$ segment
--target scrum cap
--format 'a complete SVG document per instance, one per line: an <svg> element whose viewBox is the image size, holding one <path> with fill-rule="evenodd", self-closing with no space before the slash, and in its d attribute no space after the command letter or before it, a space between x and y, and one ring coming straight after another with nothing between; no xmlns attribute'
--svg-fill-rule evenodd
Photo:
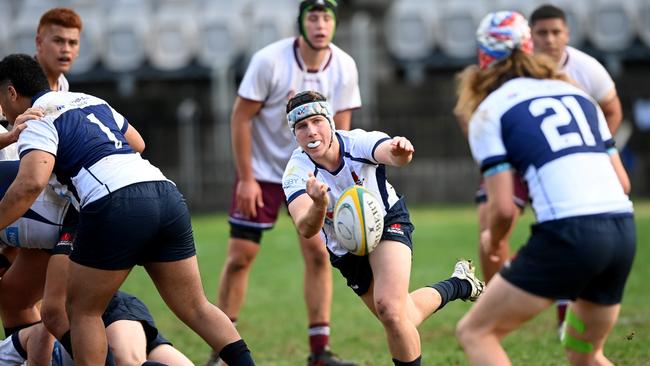
<svg viewBox="0 0 650 366"><path fill-rule="evenodd" d="M533 46L530 29L524 16L517 12L513 11L500 11L490 13L483 18L477 30L476 35L478 43L479 65L483 70L496 62L510 56L515 49L519 49L524 52L529 54L533 52Z"/></svg>
<svg viewBox="0 0 650 366"><path fill-rule="evenodd" d="M330 13L334 19L335 23L337 18L338 5L337 0L304 0L300 2L298 18L297 20L300 33L307 42L309 42L304 27L304 21L308 12L315 10L321 10Z"/></svg>
<svg viewBox="0 0 650 366"><path fill-rule="evenodd" d="M295 134L295 124L305 119L315 115L322 115L327 119L333 132L335 129L335 125L333 119L333 115L331 107L324 96L317 92L313 91L304 91L294 96L289 102L286 109L288 126L293 134Z"/></svg>

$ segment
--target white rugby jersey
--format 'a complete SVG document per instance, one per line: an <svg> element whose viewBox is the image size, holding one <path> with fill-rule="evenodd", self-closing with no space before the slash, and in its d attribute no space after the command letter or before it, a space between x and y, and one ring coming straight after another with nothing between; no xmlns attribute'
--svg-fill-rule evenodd
<svg viewBox="0 0 650 366"><path fill-rule="evenodd" d="M507 162L518 171L526 180L538 222L576 216L614 212L632 212L632 205L618 179L606 150L614 144L601 110L586 93L571 84L562 81L520 78L509 81L490 95L480 104L469 125L469 141L473 156L483 171Z"/></svg>
<svg viewBox="0 0 650 366"><path fill-rule="evenodd" d="M45 109L45 116L41 120L25 122L29 125L20 135L18 141L18 150L21 157L26 153L34 149L49 152L56 157L54 172L58 181L67 186L75 195L81 207L125 186L139 182L167 180L160 170L151 164L132 149L123 135L129 126L126 119L101 99L87 94L66 92L48 92L36 96L33 106Z"/></svg>
<svg viewBox="0 0 650 366"><path fill-rule="evenodd" d="M67 211L71 202L65 191L60 191L54 183L45 187L25 214L20 218L0 231L0 243L14 247L47 249L51 249L57 244ZM0 198L4 196L8 188L13 182L18 172L20 162L17 160L0 162Z"/></svg>
<svg viewBox="0 0 650 366"><path fill-rule="evenodd" d="M17 144L13 143L2 149L0 149L0 160L18 160L19 158L17 150ZM7 129L0 125L0 133L8 133Z"/></svg>
<svg viewBox="0 0 650 366"><path fill-rule="evenodd" d="M319 70L306 70L298 50L298 39L288 38L271 44L257 52L253 57L238 90L238 94L241 98L265 103L252 122L252 167L255 178L260 181L280 183L287 162L292 152L297 146L291 133L287 127L286 116L286 104L293 95L306 90L314 90L324 95L332 107L334 113L361 107L360 94L358 84L358 73L355 62L349 55L333 44L329 46L331 53Z"/></svg>
<svg viewBox="0 0 650 366"><path fill-rule="evenodd" d="M600 103L615 87L614 82L604 66L591 56L573 47L567 46L560 64L562 70L572 79L589 95Z"/></svg>
<svg viewBox="0 0 650 366"><path fill-rule="evenodd" d="M341 164L336 171L331 172L312 161L310 157L300 148L295 149L287 165L283 178L283 188L288 204L299 196L306 193L306 182L310 171L320 181L328 185L329 201L324 226L321 233L329 249L335 254L340 256L349 252L337 243L332 222L334 205L345 189L356 184L371 190L383 204L383 214L398 201L399 197L387 179L385 165L378 163L374 156L375 149L381 143L389 139L388 135L382 132L369 132L359 129L350 131L337 131L336 136L340 144Z"/></svg>

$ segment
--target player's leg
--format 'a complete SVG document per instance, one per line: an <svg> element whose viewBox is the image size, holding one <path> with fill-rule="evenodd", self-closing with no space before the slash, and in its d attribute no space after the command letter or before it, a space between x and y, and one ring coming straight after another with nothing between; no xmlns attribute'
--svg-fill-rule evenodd
<svg viewBox="0 0 650 366"><path fill-rule="evenodd" d="M233 360L249 350L239 347L243 342L234 326L228 317L218 308L210 303L205 296L195 255L188 258L171 262L151 262L145 264L145 268L154 282L163 300L176 315L211 346L213 350L220 353L222 359L232 366L238 365L225 357L224 353L234 347L241 350Z"/></svg>
<svg viewBox="0 0 650 366"><path fill-rule="evenodd" d="M62 254L55 254L50 257L47 274L42 304L41 305L41 314L45 327L58 339L62 339L63 336L70 328L65 307L69 261L68 255Z"/></svg>
<svg viewBox="0 0 650 366"><path fill-rule="evenodd" d="M48 262L50 255L47 251L39 249L33 249L21 248L18 253L13 263L0 280L0 313L5 331L10 333L27 325L33 324L41 320L40 313L36 305L43 295L43 289Z"/></svg>
<svg viewBox="0 0 650 366"><path fill-rule="evenodd" d="M231 235L228 245L228 251L224 265L221 274L219 283L217 304L233 322L235 322L243 305L247 290L250 271L254 261L260 249L261 231L257 229L231 226Z"/></svg>
<svg viewBox="0 0 650 366"><path fill-rule="evenodd" d="M605 342L609 333L615 324L620 310L620 304L610 305L601 305L579 299L569 306L566 319L567 324L562 338L562 342L564 346L567 357L572 365L588 365L609 366L614 364L607 359L603 352Z"/></svg>
<svg viewBox="0 0 650 366"><path fill-rule="evenodd" d="M147 342L146 336L141 323L134 320L117 320L106 327L106 335L109 346L110 347L117 365L140 365L147 360L146 348Z"/></svg>
<svg viewBox="0 0 650 366"><path fill-rule="evenodd" d="M489 291L485 292L477 302L461 320L457 326L456 335L468 358L471 365L496 365L501 366L510 365L510 361L500 342L502 338L525 322L531 319L552 304L553 300L533 295L514 286L497 274L489 284Z"/></svg>
<svg viewBox="0 0 650 366"><path fill-rule="evenodd" d="M131 269L119 270L104 270L89 267L75 262L73 251L73 261L70 263L67 290L66 307L70 324L70 332L74 354L75 364L79 366L104 364L107 353L107 344L105 328L101 317L112 296L124 281Z"/></svg>
<svg viewBox="0 0 650 366"><path fill-rule="evenodd" d="M150 361L159 362L166 365L183 366L195 366L190 359L177 349L171 345L167 344L161 344L153 349L149 354L147 359Z"/></svg>
<svg viewBox="0 0 650 366"><path fill-rule="evenodd" d="M51 365L52 354L55 338L50 334L42 323L38 323L31 327L29 339L26 344L27 358L27 364L31 366L36 366L40 365L47 366Z"/></svg>
<svg viewBox="0 0 650 366"><path fill-rule="evenodd" d="M393 358L401 362L407 363L416 360L421 354L419 333L407 314L407 303L411 264L411 251L409 247L401 243L393 241L382 241L369 256L369 260L374 277L373 298L375 312L382 324L387 335L389 350Z"/></svg>

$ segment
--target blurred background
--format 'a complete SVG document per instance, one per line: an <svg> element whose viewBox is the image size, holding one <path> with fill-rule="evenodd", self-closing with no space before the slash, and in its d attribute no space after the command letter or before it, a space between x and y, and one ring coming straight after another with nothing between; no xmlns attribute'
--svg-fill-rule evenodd
<svg viewBox="0 0 650 366"><path fill-rule="evenodd" d="M270 42L297 34L298 0L0 0L0 55L18 52L35 54L34 37L40 15L49 8L60 6L72 7L80 14L84 23L80 54L69 76L72 91L86 92L105 99L120 112L141 132L147 143L146 157L178 184L195 212L227 209L234 173L230 145L229 116L239 82L253 53ZM650 0L340 0L339 24L334 42L354 57L358 65L363 107L353 114L352 126L407 136L416 146L414 163L400 170L388 170L392 181L412 203L467 203L472 201L479 177L468 146L451 112L455 101L455 74L467 65L475 62L476 52L474 33L480 19L489 11L511 9L528 16L541 3L551 3L562 7L567 13L572 45L595 57L604 64L614 79L623 106L624 124L617 133L616 140L633 183L633 197L650 197Z"/></svg>

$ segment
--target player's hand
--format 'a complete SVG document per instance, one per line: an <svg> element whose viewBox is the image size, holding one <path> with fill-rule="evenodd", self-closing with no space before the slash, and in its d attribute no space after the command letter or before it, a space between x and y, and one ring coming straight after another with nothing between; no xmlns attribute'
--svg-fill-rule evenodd
<svg viewBox="0 0 650 366"><path fill-rule="evenodd" d="M411 142L405 137L400 136L396 136L391 139L390 145L390 151L393 156L398 157L402 157L409 156L414 153L414 148Z"/></svg>
<svg viewBox="0 0 650 366"><path fill-rule="evenodd" d="M31 107L21 114L17 116L14 122L14 128L21 125L30 120L38 120L44 117L45 113L43 109L39 107Z"/></svg>
<svg viewBox="0 0 650 366"><path fill-rule="evenodd" d="M329 186L325 183L317 180L313 174L309 172L309 176L306 182L306 189L307 193L312 199L317 207L327 207L329 201L328 192Z"/></svg>
<svg viewBox="0 0 650 366"><path fill-rule="evenodd" d="M237 209L245 218L257 218L257 208L264 207L262 192L262 190L258 182L254 180L246 181L241 180L237 183L236 192L236 199Z"/></svg>
<svg viewBox="0 0 650 366"><path fill-rule="evenodd" d="M499 253L500 249L500 245L497 241L497 246L493 245L491 238L491 234L489 229L485 229L480 233L480 237L479 239L482 251L487 254L488 258L491 262L497 263L501 261Z"/></svg>
<svg viewBox="0 0 650 366"><path fill-rule="evenodd" d="M22 125L17 125L15 126L4 135L7 137L8 143L13 143L17 141L18 137L20 134L27 126L26 124L20 124Z"/></svg>

